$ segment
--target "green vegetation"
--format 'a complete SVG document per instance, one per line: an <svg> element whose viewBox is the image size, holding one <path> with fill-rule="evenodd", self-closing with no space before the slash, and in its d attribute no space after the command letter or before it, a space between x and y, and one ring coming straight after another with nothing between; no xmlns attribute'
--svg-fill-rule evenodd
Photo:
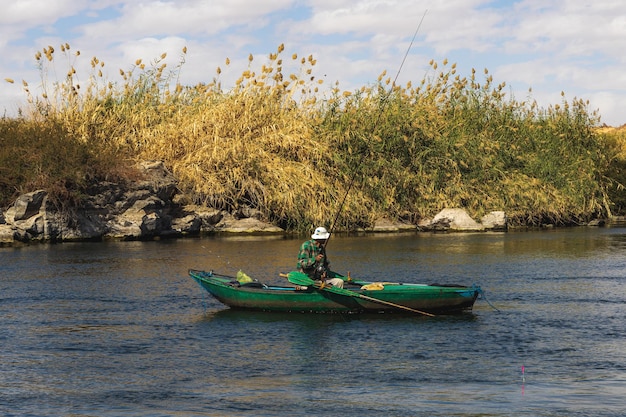
<svg viewBox="0 0 626 417"><path fill-rule="evenodd" d="M257 208L276 224L293 230L331 222L345 197L340 223L345 227L367 226L380 217L413 221L433 215L444 207L463 207L475 218L493 210L505 210L514 225L571 224L626 211L626 200L620 193L626 178L625 134L598 130L599 119L582 100L564 101L544 110L533 101L518 101L507 96L504 84L495 85L487 70L464 77L457 74L455 65L431 63L431 70L418 86L395 86L383 72L376 83L353 92L341 92L336 84L327 98L320 100L313 58L288 57L300 70L287 76L282 45L255 71L251 55L249 65L232 89L225 91L220 84L221 67L210 83L193 86L180 86L178 78L187 50L183 49L179 66L166 72L165 55L147 65L138 60L130 71L121 70L122 84L106 81L101 70L105 64L94 57L91 61L92 71L85 85L79 83L73 63L81 55L66 44L60 48L69 68L64 79L50 84L47 70L56 63L54 47L44 48L36 57L42 76L42 93L35 97L24 82L28 106L18 118L0 119L0 205L8 205L18 194L38 188L47 188L61 205L79 206L83 195L94 181L120 181L136 179L135 160L162 160L179 179L186 201L232 211L245 205Z"/></svg>
<svg viewBox="0 0 626 417"><path fill-rule="evenodd" d="M612 203L611 208L613 214L622 216L626 215L626 192L624 192L624 185L626 185L626 124L619 128L605 127L598 129L598 134L602 136L604 144L608 149L607 153L609 160L609 165L606 171L604 180L608 183L608 193L609 199Z"/></svg>

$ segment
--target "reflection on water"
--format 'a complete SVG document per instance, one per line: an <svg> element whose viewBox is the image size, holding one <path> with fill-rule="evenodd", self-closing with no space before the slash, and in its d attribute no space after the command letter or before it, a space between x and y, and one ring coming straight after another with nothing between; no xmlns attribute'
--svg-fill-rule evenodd
<svg viewBox="0 0 626 417"><path fill-rule="evenodd" d="M472 314L430 318L405 314L350 315L253 313L229 310L212 298L186 275L189 268L208 269L231 276L240 269L265 282L286 284L279 274L293 269L301 238L242 236L155 242L116 242L0 248L0 414L5 415L55 416L59 415L120 416L173 415L362 416L366 415L493 416L616 416L622 413L626 382L623 306L626 299L626 229L577 228L527 232L468 234L401 234L333 237L327 249L334 269L367 279L386 277L409 282L479 283L499 312L480 299Z"/></svg>

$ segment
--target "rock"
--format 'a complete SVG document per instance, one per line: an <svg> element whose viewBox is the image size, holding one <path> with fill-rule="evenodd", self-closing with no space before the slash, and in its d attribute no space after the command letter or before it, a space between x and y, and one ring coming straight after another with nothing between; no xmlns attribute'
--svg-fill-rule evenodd
<svg viewBox="0 0 626 417"><path fill-rule="evenodd" d="M64 241L94 241L101 240L107 230L106 219L106 215L102 215L96 214L90 211L79 211L71 216L71 220L66 222L60 221L65 227L62 228L59 234L59 240Z"/></svg>
<svg viewBox="0 0 626 417"><path fill-rule="evenodd" d="M104 181L94 184L85 191L87 195L79 208L75 208L70 212L58 212L54 206L48 203L46 190L40 190L20 196L10 208L0 216L0 243L4 245L22 241L72 241L112 239L132 240L151 239L208 233L284 233L282 229L263 221L263 215L259 210L244 206L232 213L199 206L182 204L183 199L176 199L177 181L162 162L149 161L138 164L143 176L137 182L115 183Z"/></svg>
<svg viewBox="0 0 626 417"><path fill-rule="evenodd" d="M423 223L420 225L423 230L442 231L446 231L450 230L451 219L447 218L441 218L436 221L432 219Z"/></svg>
<svg viewBox="0 0 626 417"><path fill-rule="evenodd" d="M269 233L283 233L284 230L271 224L266 223L254 218L237 219L229 214L224 216L220 222L215 226L215 230L218 231L228 233L256 233L260 232Z"/></svg>
<svg viewBox="0 0 626 417"><path fill-rule="evenodd" d="M142 217L142 221L140 226L141 232L141 236L144 237L158 236L170 230L171 222L166 217L161 217L158 213L152 212L153 213L148 213Z"/></svg>
<svg viewBox="0 0 626 417"><path fill-rule="evenodd" d="M10 226L6 224L0 224L0 246L9 245L15 242L15 229Z"/></svg>
<svg viewBox="0 0 626 417"><path fill-rule="evenodd" d="M165 202L154 196L145 199L135 200L132 206L123 212L114 217L108 224L109 232L107 235L111 237L125 239L137 239L148 238L161 235L162 233L171 229L171 220L164 210L165 206ZM129 199L127 203L133 201L132 195L144 197L142 193L129 193Z"/></svg>
<svg viewBox="0 0 626 417"><path fill-rule="evenodd" d="M139 182L136 186L139 189L145 189L156 195L160 199L164 201L171 201L178 191L176 179L171 172L167 169L162 161L144 161L139 163L139 167L143 172L146 178L144 181Z"/></svg>
<svg viewBox="0 0 626 417"><path fill-rule="evenodd" d="M481 218L481 222L485 229L489 230L498 231L502 231L507 230L508 226L508 220L504 211L492 211Z"/></svg>
<svg viewBox="0 0 626 417"><path fill-rule="evenodd" d="M20 224L20 231L23 231L24 234L30 238L26 240L36 239L37 240L47 240L45 239L50 236L46 235L45 214L38 214L30 217L26 220Z"/></svg>
<svg viewBox="0 0 626 417"><path fill-rule="evenodd" d="M464 209L456 208L447 208L449 209L444 209L435 216L430 222L430 227L435 230L443 230L466 231L481 231L485 230L485 227L471 218Z"/></svg>
<svg viewBox="0 0 626 417"><path fill-rule="evenodd" d="M194 213L192 214L188 214L183 217L174 217L172 220L172 224L171 226L173 230L182 235L198 235L201 231L202 224L202 220L198 214Z"/></svg>
<svg viewBox="0 0 626 417"><path fill-rule="evenodd" d="M24 194L18 197L11 208L7 209L6 216L9 222L25 220L40 212L42 206L47 195L46 190L39 190Z"/></svg>
<svg viewBox="0 0 626 417"><path fill-rule="evenodd" d="M500 231L508 229L508 220L504 211L494 211L482 217L480 224L471 218L464 209L457 208L441 210L432 220L425 219L417 223L421 230L432 231L487 231Z"/></svg>
<svg viewBox="0 0 626 417"><path fill-rule="evenodd" d="M196 235L202 233L209 233L216 232L216 226L224 217L228 213L216 209L190 204L181 207L172 214L172 229L182 235Z"/></svg>
<svg viewBox="0 0 626 417"><path fill-rule="evenodd" d="M236 219L241 219L254 218L260 221L263 217L262 213L258 210L250 207L248 206L243 206L238 209L232 213L233 215Z"/></svg>
<svg viewBox="0 0 626 417"><path fill-rule="evenodd" d="M202 224L202 231L211 231L215 226L221 222L227 212L224 212L219 210L206 208L201 208L203 209L199 209L198 214L201 220Z"/></svg>
<svg viewBox="0 0 626 417"><path fill-rule="evenodd" d="M115 204L124 200L124 195L127 190L124 184L113 183L106 180L90 186L86 193L90 196L83 202L83 210L95 212L99 210Z"/></svg>
<svg viewBox="0 0 626 417"><path fill-rule="evenodd" d="M24 194L18 197L13 205L7 211L3 222L6 226L2 234L2 239L5 244L11 238L15 241L25 242L34 241L56 241L58 233L58 218L52 213L48 203L47 194L46 190L38 190L36 191Z"/></svg>

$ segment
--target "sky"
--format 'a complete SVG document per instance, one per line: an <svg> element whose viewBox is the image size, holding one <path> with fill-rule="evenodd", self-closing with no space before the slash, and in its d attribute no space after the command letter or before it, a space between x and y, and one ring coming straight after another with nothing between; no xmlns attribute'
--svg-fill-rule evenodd
<svg viewBox="0 0 626 417"><path fill-rule="evenodd" d="M497 85L505 81L509 96L520 101L533 99L543 108L575 99L589 100L589 111L598 110L602 123L617 127L626 123L626 2L619 0L523 0L517 1L459 0L136 0L3 0L0 25L0 114L13 117L26 101L22 81L26 81L34 94L40 93L42 80L63 79L69 67L75 66L79 80L89 78L91 58L95 56L104 63L105 78L122 83L119 70L131 70L139 58L145 63L153 62L166 52L168 68L173 69L181 60L183 46L188 48L178 81L186 85L211 82L216 75L216 67L222 68L220 79L223 88L229 89L249 65L258 70L281 43L285 45L284 57L312 55L317 61L313 72L328 90L337 84L341 90L351 91L374 83L383 71L403 85L410 80L415 85L434 73L428 61L457 63L457 74L469 77L473 67L481 76L486 67ZM50 45L56 49L54 65L42 76L34 56ZM70 53L64 59L59 45L70 44ZM248 62L251 53L255 61Z"/></svg>

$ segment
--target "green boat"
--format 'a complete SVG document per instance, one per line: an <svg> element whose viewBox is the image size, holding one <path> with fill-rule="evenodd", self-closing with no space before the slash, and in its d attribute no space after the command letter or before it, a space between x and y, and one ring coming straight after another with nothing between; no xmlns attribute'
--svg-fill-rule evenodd
<svg viewBox="0 0 626 417"><path fill-rule="evenodd" d="M217 274L212 271L190 270L189 275L214 297L222 303L233 309L282 312L351 313L374 312L409 312L432 316L438 314L452 314L471 310L476 300L482 292L480 286L432 285L391 282L371 282L352 279L348 277L340 277L346 282L343 289L324 285L318 281L314 281L301 272L291 272L285 276L292 285L278 286L264 284L256 280L251 280L246 276L248 282L240 282L236 277Z"/></svg>

